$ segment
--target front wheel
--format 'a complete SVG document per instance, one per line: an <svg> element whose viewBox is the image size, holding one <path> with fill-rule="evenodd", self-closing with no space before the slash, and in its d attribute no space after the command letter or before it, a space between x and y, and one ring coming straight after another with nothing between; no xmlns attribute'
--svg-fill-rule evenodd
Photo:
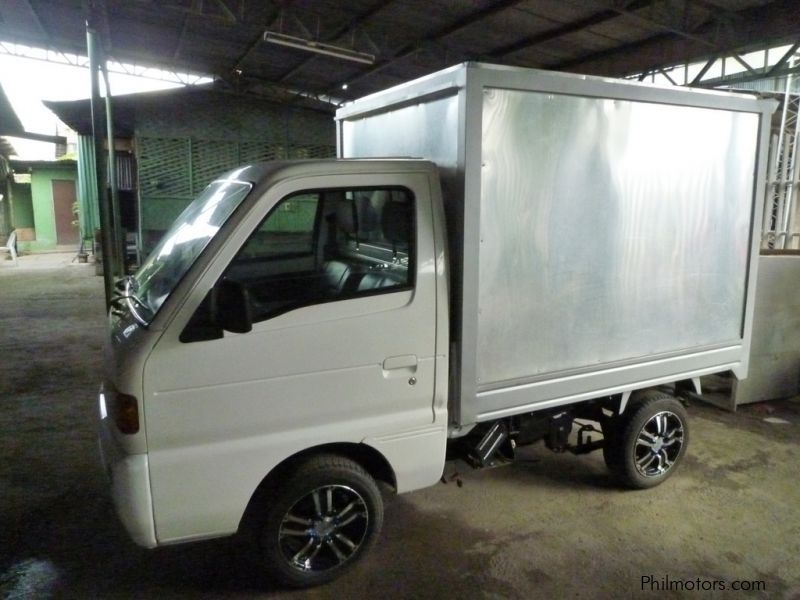
<svg viewBox="0 0 800 600"><path fill-rule="evenodd" d="M383 508L380 492L374 481L360 465L344 457L325 454L301 465L287 480L278 482L260 526L258 536L266 570L282 583L294 587L307 587L322 584L339 576L351 567L372 545L382 526Z"/></svg>
<svg viewBox="0 0 800 600"><path fill-rule="evenodd" d="M654 487L672 475L685 454L689 439L688 414L678 399L663 393L649 392L625 413L608 423L604 454L606 464L615 476L626 486L639 489Z"/></svg>
<svg viewBox="0 0 800 600"><path fill-rule="evenodd" d="M276 482L258 532L259 545L262 553L266 570L282 583L294 587L308 587L321 584L340 576L357 562L375 541L383 523L383 504L380 491L371 476L357 463L341 456L325 455L316 457L302 464L285 480Z"/></svg>

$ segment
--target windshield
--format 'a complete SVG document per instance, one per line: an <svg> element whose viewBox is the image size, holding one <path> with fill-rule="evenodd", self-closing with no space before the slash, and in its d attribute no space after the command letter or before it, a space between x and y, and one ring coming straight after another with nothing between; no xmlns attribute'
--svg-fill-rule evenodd
<svg viewBox="0 0 800 600"><path fill-rule="evenodd" d="M252 188L252 184L234 180L219 180L211 183L179 216L130 282L129 292L137 303L137 313L141 308L141 316L146 322L150 322L165 300L180 281L219 229Z"/></svg>

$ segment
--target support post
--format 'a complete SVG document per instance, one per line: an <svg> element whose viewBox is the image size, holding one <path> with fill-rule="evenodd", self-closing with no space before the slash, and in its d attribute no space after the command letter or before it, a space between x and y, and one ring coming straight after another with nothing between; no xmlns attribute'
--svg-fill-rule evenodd
<svg viewBox="0 0 800 600"><path fill-rule="evenodd" d="M99 68L96 43L96 31L88 20L86 24L87 42L87 52L90 66L91 88L91 98L90 102L92 121L92 131L96 170L96 181L101 231L101 242L103 257L103 273L106 305L108 309L112 297L114 280L114 236L112 218L109 207L106 183L107 172L105 158L102 146L102 115L100 111Z"/></svg>
<svg viewBox="0 0 800 600"><path fill-rule="evenodd" d="M114 134L112 100L108 71L103 60L100 66L104 78L106 93L105 100L107 140L108 144L108 175L110 194L112 220L115 245L114 259L114 271L116 275L121 276L125 274L125 259L126 243L122 232L118 185L116 169L116 157L114 143L115 138Z"/></svg>

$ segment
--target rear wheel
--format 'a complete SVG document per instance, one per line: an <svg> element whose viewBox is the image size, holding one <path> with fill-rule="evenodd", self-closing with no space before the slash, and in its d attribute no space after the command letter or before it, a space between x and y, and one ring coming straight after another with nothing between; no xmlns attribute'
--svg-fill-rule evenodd
<svg viewBox="0 0 800 600"><path fill-rule="evenodd" d="M684 457L689 438L688 415L680 401L670 395L656 391L648 391L622 415L608 421L604 426L605 443L603 451L606 464L615 476L626 486L639 489L654 487L670 476Z"/></svg>
<svg viewBox="0 0 800 600"><path fill-rule="evenodd" d="M279 582L295 587L306 587L321 584L336 578L352 567L373 543L381 528L383 517L382 499L375 482L363 468L355 462L340 456L324 455L313 459L301 465L287 480L277 483L257 533L265 567Z"/></svg>

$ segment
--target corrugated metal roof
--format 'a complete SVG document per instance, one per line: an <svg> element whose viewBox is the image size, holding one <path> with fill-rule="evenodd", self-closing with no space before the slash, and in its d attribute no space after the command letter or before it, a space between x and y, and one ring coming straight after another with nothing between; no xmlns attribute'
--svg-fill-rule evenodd
<svg viewBox="0 0 800 600"><path fill-rule="evenodd" d="M259 92L268 88L354 98L465 60L484 60L505 64L619 76L710 57L722 53L800 40L799 0L573 0L382 0L311 0L300 3L284 0L220 0L204 2L185 0L105 0L88 3L82 0L28 0L0 5L0 40L85 54L85 19L93 19L109 55L116 60L216 76L234 88ZM266 29L373 54L376 64L366 65L261 41Z"/></svg>
<svg viewBox="0 0 800 600"><path fill-rule="evenodd" d="M7 158L16 155L16 151L13 146L9 141L4 138L0 138L0 155Z"/></svg>
<svg viewBox="0 0 800 600"><path fill-rule="evenodd" d="M0 135L8 135L15 136L24 131L22 124L16 114L1 84L0 86Z"/></svg>
<svg viewBox="0 0 800 600"><path fill-rule="evenodd" d="M0 86L0 135L62 144L66 143L66 138L62 136L53 136L27 132L18 118L1 85Z"/></svg>
<svg viewBox="0 0 800 600"><path fill-rule="evenodd" d="M181 88L142 93L114 96L113 112L115 136L119 138L132 137L137 126L137 114L147 112L148 107L158 106L165 103L176 106L185 105L195 107L204 102L212 102L220 106L232 102L232 96L240 96L232 92L216 90L211 86L192 86ZM92 128L90 100L84 99L72 101L44 101L43 104L52 111L68 126L81 135L91 135ZM297 108L331 113L331 106L307 99L305 101L296 103ZM240 101L247 102L258 101L262 107L265 103L263 99L244 96ZM280 104L286 97L273 99L271 103ZM100 110L105 115L105 107L101 104Z"/></svg>

